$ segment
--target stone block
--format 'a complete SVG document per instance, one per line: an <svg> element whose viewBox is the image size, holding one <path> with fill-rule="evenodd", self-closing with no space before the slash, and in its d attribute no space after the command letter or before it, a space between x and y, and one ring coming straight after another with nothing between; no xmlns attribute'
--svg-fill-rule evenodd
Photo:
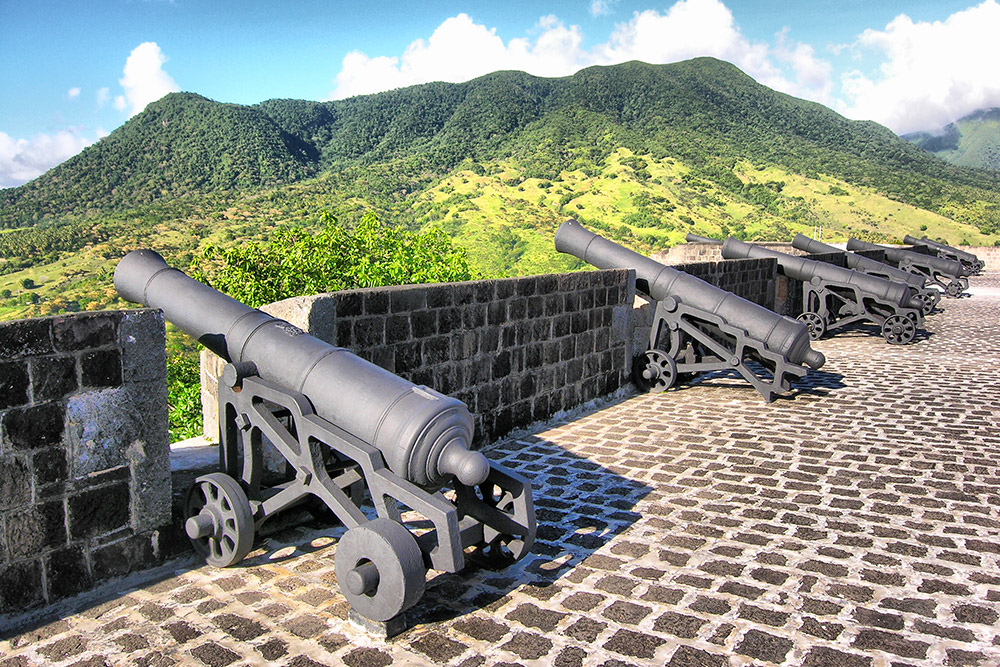
<svg viewBox="0 0 1000 667"><path fill-rule="evenodd" d="M109 349L105 350L95 350L81 354L80 359L80 383L82 387L95 388L111 388L121 386L123 374L121 352L117 349Z"/></svg>
<svg viewBox="0 0 1000 667"><path fill-rule="evenodd" d="M0 409L23 405L28 403L29 374L27 364L22 361L0 362Z"/></svg>
<svg viewBox="0 0 1000 667"><path fill-rule="evenodd" d="M67 546L67 538L63 502L60 500L10 512L7 517L5 524L6 542L10 558L15 560L29 558L43 552Z"/></svg>
<svg viewBox="0 0 1000 667"><path fill-rule="evenodd" d="M114 345L118 343L118 325L122 315L115 311L61 315L53 318L52 323L53 340L55 349L61 351L77 351Z"/></svg>
<svg viewBox="0 0 1000 667"><path fill-rule="evenodd" d="M43 580L41 563L39 559L0 565L0 613L11 613L20 612L40 604L43 600Z"/></svg>
<svg viewBox="0 0 1000 667"><path fill-rule="evenodd" d="M53 318L34 319L0 322L0 356L9 359L50 353L53 351L52 332Z"/></svg>
<svg viewBox="0 0 1000 667"><path fill-rule="evenodd" d="M0 459L0 510L21 506L31 501L32 487L31 473L27 463L22 457L5 456Z"/></svg>
<svg viewBox="0 0 1000 667"><path fill-rule="evenodd" d="M60 444L62 441L66 415L64 405L56 402L49 402L28 407L11 409L2 416L2 423L6 440L16 449L36 449Z"/></svg>
<svg viewBox="0 0 1000 667"><path fill-rule="evenodd" d="M149 309L123 311L119 329L118 347L121 351L122 380L127 383L136 382L163 381L166 376L165 345L165 325L162 311Z"/></svg>
<svg viewBox="0 0 1000 667"><path fill-rule="evenodd" d="M67 452L63 446L58 446L34 452L35 453L32 459L35 483L38 488L66 480L68 476Z"/></svg>
<svg viewBox="0 0 1000 667"><path fill-rule="evenodd" d="M46 580L50 599L62 598L82 592L90 588L93 580L88 567L85 555L81 547L67 547L49 555L46 561Z"/></svg>
<svg viewBox="0 0 1000 667"><path fill-rule="evenodd" d="M78 386L75 356L54 356L36 357L30 360L30 369L32 394L34 402L39 402L59 399L77 390Z"/></svg>
<svg viewBox="0 0 1000 667"><path fill-rule="evenodd" d="M110 486L88 490L68 499L70 535L72 539L88 539L126 527L130 524L131 513L129 488L127 483L119 483Z"/></svg>
<svg viewBox="0 0 1000 667"><path fill-rule="evenodd" d="M140 446L148 454L159 448L168 448L166 393L166 383L153 382L78 394L70 398L65 408L66 437L72 476L77 478L124 464L129 459L126 453L131 446Z"/></svg>
<svg viewBox="0 0 1000 667"><path fill-rule="evenodd" d="M93 576L95 581L101 581L112 578L126 575L133 571L155 564L158 560L153 544L158 535L155 531L141 533L107 545L95 550L92 554Z"/></svg>

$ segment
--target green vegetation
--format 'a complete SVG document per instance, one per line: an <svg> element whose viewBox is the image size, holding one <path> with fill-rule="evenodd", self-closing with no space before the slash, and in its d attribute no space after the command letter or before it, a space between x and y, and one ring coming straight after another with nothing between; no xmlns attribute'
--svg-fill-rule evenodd
<svg viewBox="0 0 1000 667"><path fill-rule="evenodd" d="M198 354L193 354L176 354L167 358L167 372L169 429L170 443L202 435L202 410L200 388L200 370Z"/></svg>
<svg viewBox="0 0 1000 667"><path fill-rule="evenodd" d="M315 233L300 229L277 231L267 245L241 244L225 248L207 246L192 265L194 277L246 304L256 307L291 297L362 287L469 280L473 277L464 250L455 246L449 237L438 230L414 233L380 224L375 213L367 213L353 230L339 224L328 210L318 216L322 229Z"/></svg>
<svg viewBox="0 0 1000 667"><path fill-rule="evenodd" d="M953 164L965 167L981 168L1000 170L1000 107L978 111L948 125L938 133L920 132L903 135L903 138Z"/></svg>
<svg viewBox="0 0 1000 667"><path fill-rule="evenodd" d="M190 93L167 95L95 145L24 186L0 191L0 318L9 319L76 311L125 307L110 284L115 264L126 252L145 246L254 306L295 294L369 285L519 275L585 268L577 259L554 252L551 238L560 223L571 216L618 242L647 253L682 242L686 233L779 241L820 228L827 242L856 236L889 243L917 230L949 243L1000 244L1000 172L962 168L943 161L871 122L851 122L826 108L764 88L726 62L701 58L659 67L637 62L586 69L571 77L544 79L517 72L497 72L463 84L434 83L328 103L276 99L251 107L217 103ZM170 332L170 359L192 357L191 345ZM171 393L172 412L192 414L194 396ZM190 387L190 366L171 360L171 379Z"/></svg>
<svg viewBox="0 0 1000 667"><path fill-rule="evenodd" d="M192 263L191 272L194 277L253 307L292 297L360 287L469 280L473 278L464 251L456 247L446 235L435 230L419 234L382 225L373 213L365 214L355 229L339 224L331 213L325 210L318 218L322 228L314 233L301 229L280 229L267 244L242 244L223 249L210 244ZM198 352L191 347L175 343L167 361L170 434L172 442L201 434L202 426Z"/></svg>

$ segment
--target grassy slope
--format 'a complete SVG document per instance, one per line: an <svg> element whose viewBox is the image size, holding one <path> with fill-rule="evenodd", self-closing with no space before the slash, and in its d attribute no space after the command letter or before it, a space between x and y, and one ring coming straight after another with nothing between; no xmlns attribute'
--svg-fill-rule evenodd
<svg viewBox="0 0 1000 667"><path fill-rule="evenodd" d="M551 245L554 231L565 218L577 217L602 234L646 252L683 242L687 231L715 237L738 231L748 239L789 239L796 231L812 235L816 225L822 224L824 241L836 241L859 235L889 241L920 232L958 244L992 245L995 238L981 234L975 227L888 198L872 191L822 175L812 179L773 165L758 167L744 161L733 170L744 183L783 183L777 210L772 212L701 179L685 179L697 169L675 159L642 155L648 176L640 177L628 162L636 156L622 147L605 161L599 173L589 176L582 171L562 172L556 179L521 178L521 166L512 160L487 164L483 175L462 168L410 196L405 204L417 226L441 226L468 250L475 269L486 276L531 274L580 268L578 260L556 253ZM132 248L151 246L182 267L206 243L225 244L263 238L276 222L301 222L326 206L349 216L370 206L358 196L347 200L327 193L321 179L254 196L216 213L193 212L185 217L160 223L140 237L123 238L62 254L56 261L0 276L0 290L9 288L15 297L0 301L0 320L49 314L75 300L82 309L121 308L110 281L118 257ZM16 303L24 277L33 280L43 303L31 306ZM649 211L656 226L646 227L624 222L642 209ZM269 201L296 201L297 210L267 207ZM790 223L787 211L799 210L799 221Z"/></svg>

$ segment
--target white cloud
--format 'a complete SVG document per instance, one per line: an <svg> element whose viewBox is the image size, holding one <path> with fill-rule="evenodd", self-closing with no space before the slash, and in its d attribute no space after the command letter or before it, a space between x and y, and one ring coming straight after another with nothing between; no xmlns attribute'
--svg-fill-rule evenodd
<svg viewBox="0 0 1000 667"><path fill-rule="evenodd" d="M443 22L427 40L420 39L411 43L400 56L370 56L360 51L352 51L345 56L328 99L341 99L350 96L371 93L432 81L461 82L497 70L518 69L542 76L559 76L574 71L586 56L580 50L582 35L576 25L568 28L553 16L542 17L536 27L540 31L534 42L526 38L515 38L505 44L495 30L474 22L467 14L462 13Z"/></svg>
<svg viewBox="0 0 1000 667"><path fill-rule="evenodd" d="M159 99L168 93L181 90L176 83L163 68L168 59L155 42L144 42L131 51L123 70L123 77L119 81L124 90L124 95L116 97L114 104L116 109L121 110L128 108L130 117L140 113L149 103Z"/></svg>
<svg viewBox="0 0 1000 667"><path fill-rule="evenodd" d="M91 144L95 141L82 136L77 129L66 129L53 134L40 134L30 139L15 139L0 131L0 187L13 187L24 183L40 175L49 169L81 151L85 147Z"/></svg>
<svg viewBox="0 0 1000 667"><path fill-rule="evenodd" d="M903 13L891 21L884 30L865 30L852 46L859 51L869 49L881 53L885 58L876 74L866 74L856 69L842 76L842 90L848 102L839 107L848 117L875 120L900 133L939 128L977 109L1000 106L1000 78L997 74L997 64L1000 60L1000 5L994 0L985 0L981 4L953 14L943 21L915 22Z"/></svg>
<svg viewBox="0 0 1000 667"><path fill-rule="evenodd" d="M613 11L612 7L620 0L591 0L589 11L593 17L597 17L610 15Z"/></svg>
<svg viewBox="0 0 1000 667"><path fill-rule="evenodd" d="M110 87L102 87L97 91L95 99L96 99L97 108L100 109L107 105L107 104L110 99Z"/></svg>
<svg viewBox="0 0 1000 667"><path fill-rule="evenodd" d="M554 16L541 17L532 32L533 38L519 37L506 42L492 29L463 14L445 20L427 40L414 40L400 56L371 56L356 50L345 56L328 99L338 99L438 80L459 83L496 70L516 69L540 76L565 76L591 65L609 65L637 59L658 65L700 56L712 56L731 62L762 83L782 91L826 102L830 94L829 66L817 57L810 45L791 43L783 32L777 50L764 43L754 43L743 36L731 12L721 0L679 0L664 13L652 9L634 13L630 20L617 24L607 42L588 50L582 47L583 35L579 26L567 26ZM592 13L608 11L616 0L593 0Z"/></svg>
<svg viewBox="0 0 1000 667"><path fill-rule="evenodd" d="M81 93L81 87L73 87L68 90L66 94L68 99L75 99L79 97Z"/></svg>

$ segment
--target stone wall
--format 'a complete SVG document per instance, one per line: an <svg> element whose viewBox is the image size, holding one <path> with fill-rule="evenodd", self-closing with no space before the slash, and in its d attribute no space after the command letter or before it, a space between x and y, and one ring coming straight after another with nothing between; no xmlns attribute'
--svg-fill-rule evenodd
<svg viewBox="0 0 1000 667"><path fill-rule="evenodd" d="M974 247L958 246L959 249L972 253L985 263L984 273L996 273L1000 272L1000 246Z"/></svg>
<svg viewBox="0 0 1000 667"><path fill-rule="evenodd" d="M624 269L466 282L362 289L289 299L264 307L265 311L290 322L329 343L347 348L360 356L415 383L425 385L465 402L474 416L478 444L488 443L512 431L611 393L628 383L631 360L632 307L634 298L634 274ZM207 351L202 355L202 392L206 437L218 438L217 381L223 361Z"/></svg>
<svg viewBox="0 0 1000 667"><path fill-rule="evenodd" d="M0 323L0 618L89 589L96 583L157 562L160 529L170 522L170 488L163 317L155 310L86 313Z"/></svg>

